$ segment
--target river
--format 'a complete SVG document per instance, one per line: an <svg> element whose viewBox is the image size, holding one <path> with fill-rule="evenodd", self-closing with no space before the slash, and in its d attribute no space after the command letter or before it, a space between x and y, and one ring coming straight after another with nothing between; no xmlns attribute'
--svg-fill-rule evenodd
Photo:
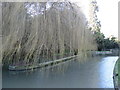
<svg viewBox="0 0 120 90"><path fill-rule="evenodd" d="M45 68L41 68L29 71L11 71L3 70L2 77L2 84L3 88L114 88L113 80L112 75L113 77L113 71L115 63L118 58L118 56L97 56L95 57L89 58L84 61L84 62L77 59L65 62L55 66Z"/></svg>

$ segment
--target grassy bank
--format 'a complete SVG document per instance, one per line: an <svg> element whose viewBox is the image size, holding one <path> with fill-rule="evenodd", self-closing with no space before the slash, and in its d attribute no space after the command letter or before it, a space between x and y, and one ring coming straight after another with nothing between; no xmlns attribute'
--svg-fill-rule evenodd
<svg viewBox="0 0 120 90"><path fill-rule="evenodd" d="M116 63L115 66L114 71L113 75L114 73L113 79L114 77L114 84L117 89L119 87L120 89L120 58L119 58Z"/></svg>
<svg viewBox="0 0 120 90"><path fill-rule="evenodd" d="M120 88L120 57L118 60L118 85Z"/></svg>

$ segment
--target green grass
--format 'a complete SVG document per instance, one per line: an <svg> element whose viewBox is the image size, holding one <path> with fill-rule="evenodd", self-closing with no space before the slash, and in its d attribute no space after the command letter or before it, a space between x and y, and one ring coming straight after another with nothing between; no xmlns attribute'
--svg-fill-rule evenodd
<svg viewBox="0 0 120 90"><path fill-rule="evenodd" d="M120 58L119 58L116 63L115 66L114 71L114 75L117 74L119 75L117 76L115 76L114 81L114 83L116 87L120 87Z"/></svg>
<svg viewBox="0 0 120 90"><path fill-rule="evenodd" d="M118 60L118 84L120 88L120 57Z"/></svg>

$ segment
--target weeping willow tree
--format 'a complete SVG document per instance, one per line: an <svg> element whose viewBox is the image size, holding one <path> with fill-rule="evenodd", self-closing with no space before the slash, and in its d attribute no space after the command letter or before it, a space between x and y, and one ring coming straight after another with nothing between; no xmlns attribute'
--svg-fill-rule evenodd
<svg viewBox="0 0 120 90"><path fill-rule="evenodd" d="M89 50L95 50L96 48L96 43L94 42L93 33L89 30L87 29L86 25L86 21L85 17L80 8L75 4L67 1L65 2L22 2L16 3L18 2L13 2L5 3L7 2L2 3L2 33L3 37L2 40L3 48L2 46L3 59L3 63L6 63L14 65L20 65L26 64L24 65L40 63L58 59L61 58L76 55L78 55Z"/></svg>

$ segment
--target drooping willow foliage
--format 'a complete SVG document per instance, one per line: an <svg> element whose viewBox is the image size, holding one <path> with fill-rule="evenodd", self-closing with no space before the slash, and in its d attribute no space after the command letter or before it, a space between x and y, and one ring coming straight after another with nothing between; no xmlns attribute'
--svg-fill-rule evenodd
<svg viewBox="0 0 120 90"><path fill-rule="evenodd" d="M5 3L7 2L2 3L2 33L3 37L2 41L3 45L2 49L3 55L3 63L7 63L17 65L26 64L24 65L31 64L40 63L48 61L55 60L61 58L80 54L83 52L90 50L94 50L96 49L96 45L94 41L93 33L87 29L86 20L84 15L80 9L76 4L67 1L65 2L33 2L35 3L29 2L13 2Z"/></svg>

